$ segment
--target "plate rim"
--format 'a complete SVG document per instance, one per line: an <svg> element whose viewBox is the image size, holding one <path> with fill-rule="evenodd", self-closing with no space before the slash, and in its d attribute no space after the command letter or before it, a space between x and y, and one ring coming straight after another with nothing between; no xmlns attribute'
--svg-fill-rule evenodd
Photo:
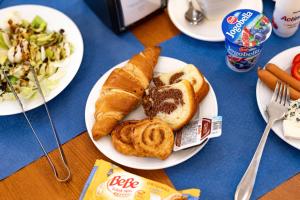
<svg viewBox="0 0 300 200"><path fill-rule="evenodd" d="M107 155L101 151L96 142L92 137L92 134L88 126L88 115L87 111L89 106L88 105L89 102L93 91L100 80L104 75L116 67L117 67L128 61L129 60L125 60L115 65L108 70L104 73L103 73L101 77L96 81L89 94L86 102L85 113L85 122L87 130L89 137L92 141L96 148L108 158L121 165L132 168L136 169L149 170L165 169L182 163L186 161L195 155L201 150L202 150L209 140L208 138L202 145L201 145L191 148L198 148L190 154L183 159L182 159L178 162L173 162L175 163L165 165L160 167L161 166L153 167L147 167L135 166L122 162L120 162L112 157L112 156ZM210 87L210 90L212 93L215 103L216 114L218 115L218 104L216 95L213 88L208 80L205 77L205 79L208 83ZM161 56L158 58L167 59L172 59L182 63L185 65L188 63L172 57L165 56Z"/></svg>
<svg viewBox="0 0 300 200"><path fill-rule="evenodd" d="M21 10L26 8L35 9L42 9L47 10L50 12L55 12L63 17L70 22L74 29L77 33L75 34L78 34L78 38L76 41L76 48L80 49L79 56L79 61L76 68L72 67L74 69L73 71L74 75L68 80L67 80L65 84L53 94L48 96L45 96L46 102L46 103L52 100L56 97L67 88L75 77L78 72L80 67L82 63L84 52L84 47L83 38L81 33L80 30L77 25L68 15L57 9L49 6L47 6L36 4L18 4L20 5L16 5L5 7L0 9L0 13L3 12L8 12L11 10L13 13L13 9L17 9L21 11L22 12L26 12L26 10ZM36 105L30 107L26 107L24 108L25 112L33 110L43 105L42 101L36 103ZM18 109L19 111L0 113L0 116L7 116L14 115L22 113L22 109Z"/></svg>
<svg viewBox="0 0 300 200"><path fill-rule="evenodd" d="M210 42L221 42L225 41L225 37L220 38L214 37L216 38L201 36L196 35L198 34L193 33L190 31L186 31L186 27L185 29L180 23L175 20L175 16L174 16L172 11L170 11L170 2L174 2L176 0L169 0L167 7L168 14L173 24L183 33L188 36L198 40ZM255 0L253 1L257 1L258 4L259 2L259 9L257 9L261 12L263 12L263 4L262 0ZM245 1L250 1L248 0L242 0L241 4ZM214 20L209 20L212 21L216 21ZM251 4L252 2L253 0L251 0ZM207 18L206 20L208 20Z"/></svg>
<svg viewBox="0 0 300 200"><path fill-rule="evenodd" d="M256 85L256 99L257 105L259 109L261 115L266 123L267 123L267 116L264 110L263 106L261 102L261 97L259 94L260 89L261 91L261 86L263 85L262 81L258 78ZM280 130L274 130L274 126L271 128L276 135L282 140L291 146L299 150L300 150L300 145L298 146L294 145L293 142L290 141L290 139L284 137L282 133L282 135L277 132ZM273 62L271 61L275 59L276 59L277 56L283 55L290 51L294 51L294 50L298 49L300 53L300 46L295 46L290 48L289 48L282 51L277 54L270 59L267 63ZM285 70L286 69L281 66L278 66L281 68ZM281 125L279 126L282 126L282 122ZM289 67L285 68L288 69L288 68Z"/></svg>

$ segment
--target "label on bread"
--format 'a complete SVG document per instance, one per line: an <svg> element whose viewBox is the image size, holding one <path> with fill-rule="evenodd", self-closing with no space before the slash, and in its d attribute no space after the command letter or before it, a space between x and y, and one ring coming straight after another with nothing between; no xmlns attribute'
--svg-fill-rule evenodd
<svg viewBox="0 0 300 200"><path fill-rule="evenodd" d="M153 181L136 175L125 171L117 166L111 163L107 162L103 160L97 160L91 173L85 185L82 193L79 200L107 200L111 199L116 200L170 200L177 199L194 200L198 200L200 195L200 189L190 189L178 191L164 184Z"/></svg>
<svg viewBox="0 0 300 200"><path fill-rule="evenodd" d="M180 130L176 132L174 145L173 150L176 151L184 149L202 144L205 141L209 138L212 138L221 136L222 132L222 116L215 116L217 117L209 118L201 118L190 122L190 123Z"/></svg>

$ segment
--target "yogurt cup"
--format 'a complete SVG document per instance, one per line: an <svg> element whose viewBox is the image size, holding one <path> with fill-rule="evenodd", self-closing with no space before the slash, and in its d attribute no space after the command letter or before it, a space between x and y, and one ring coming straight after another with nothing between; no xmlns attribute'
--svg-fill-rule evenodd
<svg viewBox="0 0 300 200"><path fill-rule="evenodd" d="M230 13L223 19L222 26L222 30L225 37L226 59L226 63L229 68L237 72L246 72L252 69L256 64L261 52L263 47L263 43L268 39L271 34L272 30L272 26L268 18L262 14L256 11L248 9L240 9L242 10L237 10Z"/></svg>

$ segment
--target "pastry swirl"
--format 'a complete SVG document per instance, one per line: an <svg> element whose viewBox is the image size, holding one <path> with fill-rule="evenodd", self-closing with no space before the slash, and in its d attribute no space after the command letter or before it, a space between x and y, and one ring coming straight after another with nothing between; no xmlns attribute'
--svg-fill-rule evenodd
<svg viewBox="0 0 300 200"><path fill-rule="evenodd" d="M126 121L117 126L111 133L113 146L114 146L116 150L126 155L137 155L137 153L135 149L131 140L131 134L133 131L134 126L136 125L138 121L134 120L129 120L131 121Z"/></svg>
<svg viewBox="0 0 300 200"><path fill-rule="evenodd" d="M112 137L112 143L116 150L123 154L128 155L143 157L155 157L163 160L167 158L172 152L173 147L174 143L174 135L172 129L164 122L158 119L143 119L145 120L137 121L133 120L124 122L118 125L111 133Z"/></svg>
<svg viewBox="0 0 300 200"><path fill-rule="evenodd" d="M167 158L171 154L174 142L174 135L172 129L164 122L160 120L156 119L147 119L138 123L134 129L133 133L131 135L131 139L134 147L136 151L139 155L159 158L163 160Z"/></svg>

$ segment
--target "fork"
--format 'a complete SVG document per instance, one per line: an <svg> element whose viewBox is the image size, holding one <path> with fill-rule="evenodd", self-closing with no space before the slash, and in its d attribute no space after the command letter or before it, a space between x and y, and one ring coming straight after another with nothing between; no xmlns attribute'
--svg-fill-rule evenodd
<svg viewBox="0 0 300 200"><path fill-rule="evenodd" d="M267 113L269 117L268 122L261 139L253 157L246 171L237 187L235 195L235 200L249 200L251 196L255 182L256 177L261 158L268 135L273 124L277 121L283 118L286 113L288 109L289 103L289 87L283 83L278 81L272 96L271 101L267 107Z"/></svg>

